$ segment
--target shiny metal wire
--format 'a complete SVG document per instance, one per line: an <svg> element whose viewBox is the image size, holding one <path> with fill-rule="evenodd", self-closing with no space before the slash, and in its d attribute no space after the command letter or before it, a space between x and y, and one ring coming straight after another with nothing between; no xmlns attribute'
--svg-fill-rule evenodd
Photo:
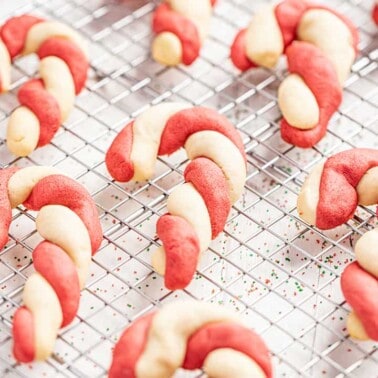
<svg viewBox="0 0 378 378"><path fill-rule="evenodd" d="M187 297L220 303L242 313L250 325L264 337L273 353L276 377L377 377L378 356L376 343L355 343L346 333L345 323L348 310L339 287L339 278L344 266L353 259L354 240L377 223L373 208L360 208L353 220L335 230L322 232L305 224L296 214L296 196L308 170L323 158L341 150L359 146L378 148L378 36L369 14L372 4L371 0L334 0L326 2L351 18L359 26L361 35L361 53L346 84L343 104L331 123L327 137L314 148L305 151L284 143L280 138L278 122L280 117L276 95L279 82L286 75L284 63L275 71L260 69L239 74L228 61L229 47L236 30L246 25L252 13L266 1L220 0L215 12L211 33L203 49L201 58L191 67L163 68L149 58L150 17L156 3L145 0L108 1L104 0L35 0L15 10L15 14L27 12L67 22L84 34L90 43L91 68L86 90L77 98L75 110L49 146L36 151L29 158L15 159L9 153L4 142L7 116L16 105L16 89L36 71L35 58L22 58L15 63L13 72L14 82L11 92L0 97L0 158L1 166L41 164L55 165L87 186L97 203L105 235L101 249L94 258L87 287L83 292L79 314L73 324L61 331L54 355L46 363L34 365L17 365L11 357L11 317L20 302L25 278L32 272L31 251L40 239L34 229L34 214L21 208L15 210L9 243L0 253L0 376L5 377L100 377L106 374L115 340L129 322L164 302ZM155 234L155 224L158 216L164 213L167 194L182 181L182 173L187 161L182 152L158 160L156 176L147 183L125 185L112 181L104 167L104 154L114 136L128 121L149 106L167 100L185 101L216 108L232 120L241 132L248 156L248 177L243 198L234 207L224 232L204 255L195 279L186 290L175 293L165 290L162 279L151 270L150 253L158 241ZM2 21L11 15L0 13Z"/></svg>

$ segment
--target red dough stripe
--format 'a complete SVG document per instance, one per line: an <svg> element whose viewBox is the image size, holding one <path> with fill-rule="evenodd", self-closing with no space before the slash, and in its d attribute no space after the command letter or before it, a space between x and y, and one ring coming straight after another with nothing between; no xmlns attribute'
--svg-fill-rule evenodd
<svg viewBox="0 0 378 378"><path fill-rule="evenodd" d="M122 182L128 182L133 178L134 174L134 170L133 163L131 160L131 156L133 140L133 122L131 122L117 135L108 151L107 151L105 160L107 168L111 176L116 180Z"/></svg>
<svg viewBox="0 0 378 378"><path fill-rule="evenodd" d="M378 341L378 280L373 276L360 267L358 263L354 262L348 266L343 272L341 278L341 287L347 302L349 303L363 324L364 328L371 339Z"/></svg>
<svg viewBox="0 0 378 378"><path fill-rule="evenodd" d="M212 238L214 239L223 229L227 219L231 206L227 181L220 167L210 160L206 158L197 158L188 165L184 173L185 181L193 184L196 189L201 195L209 212L212 230Z"/></svg>
<svg viewBox="0 0 378 378"><path fill-rule="evenodd" d="M168 155L173 153L185 145L186 140L194 133L202 131L216 131L224 135L232 141L237 146L245 161L246 161L246 156L242 140L238 132L226 117L211 109L199 107L179 111L171 117L169 119L162 135L159 150L159 155Z"/></svg>
<svg viewBox="0 0 378 378"><path fill-rule="evenodd" d="M37 52L40 59L42 59L48 56L55 56L63 60L69 68L75 85L75 93L79 94L85 85L89 63L84 53L77 45L66 39L56 37L47 39L40 47Z"/></svg>
<svg viewBox="0 0 378 378"><path fill-rule="evenodd" d="M199 56L201 44L199 34L197 28L191 20L172 10L168 4L164 3L157 7L153 17L153 31L157 34L164 32L170 32L176 35L181 40L183 56L182 60L185 65L190 65Z"/></svg>
<svg viewBox="0 0 378 378"><path fill-rule="evenodd" d="M34 25L45 20L33 16L27 15L21 15L23 16L14 17L10 19L3 25L1 29L0 36L2 40L5 44L7 48L12 59L21 53L24 47L25 42L27 34L30 28Z"/></svg>
<svg viewBox="0 0 378 378"><path fill-rule="evenodd" d="M193 370L201 368L208 354L217 349L224 348L230 348L240 352L248 356L256 362L265 373L267 378L272 378L272 369L269 352L263 340L254 332L240 325L232 323L225 323L216 323L204 326L191 336L188 343L183 368Z"/></svg>
<svg viewBox="0 0 378 378"><path fill-rule="evenodd" d="M283 38L285 48L293 42L296 37L296 31L301 18L305 12L308 8L308 4L302 0L286 0L278 4L275 8L275 16L280 27Z"/></svg>
<svg viewBox="0 0 378 378"><path fill-rule="evenodd" d="M25 83L19 90L18 97L20 104L29 108L38 118L40 125L40 134L38 144L38 146L43 146L49 143L55 134L59 127L61 122L61 118L60 109L57 101L44 87L42 80L36 79L32 79Z"/></svg>
<svg viewBox="0 0 378 378"><path fill-rule="evenodd" d="M372 16L374 21L378 26L378 5L375 5L373 9Z"/></svg>
<svg viewBox="0 0 378 378"><path fill-rule="evenodd" d="M14 343L13 346L13 353L17 361L25 363L33 361L35 357L34 326L34 322L32 313L24 306L17 309L13 318L13 328L12 330Z"/></svg>
<svg viewBox="0 0 378 378"><path fill-rule="evenodd" d="M231 47L231 53L230 57L233 63L239 70L244 71L257 67L256 64L251 61L248 57L246 53L246 35L247 29L241 29L236 36L233 43Z"/></svg>
<svg viewBox="0 0 378 378"><path fill-rule="evenodd" d="M302 77L306 84L312 91L317 101L320 112L320 117L318 125L311 129L303 130L293 127L284 118L281 122L281 134L283 139L287 142L303 148L311 147L323 138L327 130L327 126L330 119L341 103L342 99L342 91L333 65L319 49L313 45L306 42L295 41L288 47L286 52L287 56L289 71Z"/></svg>
<svg viewBox="0 0 378 378"><path fill-rule="evenodd" d="M125 330L115 347L113 353L113 360L109 372L109 378L137 378L135 373L136 369L136 365L145 348L150 327L155 313L151 313L138 319L129 327Z"/></svg>
<svg viewBox="0 0 378 378"><path fill-rule="evenodd" d="M98 220L98 215L96 206L91 197L84 187L75 181L63 175L50 175L39 181L34 187L32 192L24 204L29 209L37 211L44 206L52 204L66 206L77 214L86 226L91 240L92 254L96 252L100 245L102 240L102 235L101 226Z"/></svg>
<svg viewBox="0 0 378 378"><path fill-rule="evenodd" d="M316 215L316 226L321 229L330 229L338 226L342 224L352 217L358 205L358 198L356 188L363 175L371 168L378 166L378 150L370 149L353 149L336 154L329 158L324 165L319 191L319 200Z"/></svg>
<svg viewBox="0 0 378 378"><path fill-rule="evenodd" d="M62 328L72 322L78 310L80 297L80 288L78 276L76 268L70 257L59 246L47 241L43 241L37 246L33 252L33 262L35 270L43 276L47 280L54 290L58 297L63 315Z"/></svg>
<svg viewBox="0 0 378 378"><path fill-rule="evenodd" d="M183 218L167 214L158 219L157 225L157 233L163 244L166 257L166 266L164 278L166 287L171 290L177 290L185 288L190 282L193 277L197 266L200 250L198 237L193 227Z"/></svg>

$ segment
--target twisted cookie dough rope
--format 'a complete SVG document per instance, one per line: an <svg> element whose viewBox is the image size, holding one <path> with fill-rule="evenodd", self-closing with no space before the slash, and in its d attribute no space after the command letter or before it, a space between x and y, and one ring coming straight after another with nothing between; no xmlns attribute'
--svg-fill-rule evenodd
<svg viewBox="0 0 378 378"><path fill-rule="evenodd" d="M213 7L214 7L216 0L166 0L155 10L153 18L153 30L157 35L154 40L152 46L152 54L154 59L161 64L169 66L174 66L182 63L186 65L192 64L199 56L201 46L207 36Z"/></svg>
<svg viewBox="0 0 378 378"><path fill-rule="evenodd" d="M158 155L171 154L183 146L192 162L187 166L184 174L186 183L176 188L170 195L167 202L168 213L160 218L157 225L157 232L164 245L154 253L152 263L157 272L165 276L165 287L174 290L186 287L194 275L200 253L206 250L211 242L223 229L232 204L241 196L246 178L246 158L242 141L237 131L227 119L213 110L179 103L167 103L152 107L124 128L113 142L106 156L106 165L113 178L121 182L147 180L153 175L155 163Z"/></svg>
<svg viewBox="0 0 378 378"><path fill-rule="evenodd" d="M353 312L349 315L347 323L348 332L352 337L363 340L373 339L372 340L378 341L378 228L364 234L356 243L355 250L357 262L350 264L343 272L341 278L341 285L346 301L353 307ZM378 193L377 186L375 191Z"/></svg>
<svg viewBox="0 0 378 378"><path fill-rule="evenodd" d="M331 229L347 221L354 213L358 204L367 206L378 204L378 150L368 149L354 149L339 153L328 159L325 163L318 166L312 171L302 187L298 200L298 214L309 223L313 224L322 229ZM347 301L355 311L348 318L348 329L351 336L361 339L371 338L378 341L378 228L364 234L356 244L355 250L357 261L349 265L342 274L341 280L342 290Z"/></svg>
<svg viewBox="0 0 378 378"><path fill-rule="evenodd" d="M314 145L323 138L327 129L328 122L339 106L342 99L342 86L347 78L357 52L358 32L354 25L342 15L327 7L300 0L286 0L273 7L263 8L255 15L248 29L242 30L236 37L231 50L231 57L234 64L243 71L252 67L261 66L271 68L276 65L281 55L286 53L290 75L281 83L278 94L279 106L282 112L281 133L284 140L297 146L306 148Z"/></svg>
<svg viewBox="0 0 378 378"><path fill-rule="evenodd" d="M310 174L305 181L298 198L298 202L297 206L300 217L310 224L325 230L334 228L348 221L353 215L358 205L370 206L378 203L378 150L370 149L357 148L350 150L341 152L331 157L323 164L319 164Z"/></svg>
<svg viewBox="0 0 378 378"><path fill-rule="evenodd" d="M228 377L249 378L268 378L272 376L272 368L269 353L262 339L251 330L241 324L240 320L233 314L224 309L210 304L191 301L169 303L159 311L140 318L135 322L123 333L114 350L113 359L109 374L109 378L152 378L171 377L179 367L190 370L203 369L208 376L214 378Z"/></svg>
<svg viewBox="0 0 378 378"><path fill-rule="evenodd" d="M9 119L7 134L7 145L11 152L18 156L26 156L38 147L43 146L50 142L62 122L67 119L73 107L75 97L82 89L86 80L88 65L86 46L80 35L66 25L53 21L47 21L29 15L10 18L2 27L0 31L0 92L8 91L10 83L10 76L11 60L20 55L35 53L41 58L39 69L40 79L31 79L20 87L18 97L21 106L14 111Z"/></svg>
<svg viewBox="0 0 378 378"><path fill-rule="evenodd" d="M70 178L60 175L56 169L47 167L31 167L18 170L14 168L0 170L0 248L4 247L8 239L8 232L12 217L11 209L21 204L31 210L39 211L36 221L37 230L45 240L36 247L33 253L33 261L36 272L31 275L26 282L23 294L24 306L18 309L13 317L14 355L19 362L29 362L35 360L45 360L52 353L59 328L68 325L74 318L78 309L80 294L88 274L91 255L95 253L101 244L102 232L95 204L87 191L80 185Z"/></svg>

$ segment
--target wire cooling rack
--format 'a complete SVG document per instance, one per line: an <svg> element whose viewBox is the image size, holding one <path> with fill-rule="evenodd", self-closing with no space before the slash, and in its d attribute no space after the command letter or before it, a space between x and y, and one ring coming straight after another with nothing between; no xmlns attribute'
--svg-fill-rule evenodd
<svg viewBox="0 0 378 378"><path fill-rule="evenodd" d="M25 279L32 273L31 250L41 240L35 231L35 214L20 208L15 210L8 244L0 253L0 377L98 377L106 375L111 359L111 349L120 333L129 322L165 302L187 297L219 303L243 314L249 324L263 336L274 356L274 369L277 377L378 377L377 345L370 342L357 343L350 339L344 326L349 309L340 290L339 277L345 265L353 259L353 246L356 239L376 223L372 208L359 208L357 214L348 224L326 232L309 227L299 219L296 210L297 193L308 171L324 157L341 150L359 146L378 148L378 71L377 67L378 37L369 15L372 4L370 0L326 1L352 19L360 27L361 53L346 84L343 104L331 123L326 137L313 149L303 150L284 143L280 138L278 121L280 117L276 96L279 83L285 75L284 64L275 71L260 69L239 74L228 61L229 47L237 29L246 25L252 13L266 1L220 0L216 8L210 35L202 51L202 57L191 67L163 68L149 58L151 12L157 3L145 0L108 1L104 0L36 0L11 13L3 11L1 21L14 14L30 12L70 24L87 37L90 44L91 68L86 90L77 98L75 110L49 146L36 151L27 158L17 159L10 155L4 142L7 116L17 105L15 94L18 87L36 71L37 63L34 57L19 59L14 66L12 91L0 98L0 161L2 166L54 165L75 178L89 189L98 206L105 235L101 249L93 259L90 277L81 298L80 311L73 324L61 331L54 354L46 363L18 365L11 356L11 319L16 307L20 305ZM165 101L183 101L216 108L234 122L242 134L248 156L248 179L243 197L233 208L224 232L204 255L195 279L186 290L173 293L164 289L162 278L151 270L150 257L156 244L155 225L158 216L164 213L167 194L182 181L182 173L187 162L182 152L159 160L154 178L147 183L123 185L112 181L104 166L104 153L116 134L128 121L149 106Z"/></svg>

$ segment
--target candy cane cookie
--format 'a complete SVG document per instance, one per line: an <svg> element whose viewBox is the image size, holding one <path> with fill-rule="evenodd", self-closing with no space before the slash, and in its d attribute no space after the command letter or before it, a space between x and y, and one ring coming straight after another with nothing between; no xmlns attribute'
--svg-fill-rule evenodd
<svg viewBox="0 0 378 378"><path fill-rule="evenodd" d="M357 242L355 246L356 257L357 261L350 264L343 272L341 276L341 287L346 300L353 309L352 313L348 315L347 328L351 337L362 340L373 340L378 341L378 227L364 234ZM375 193L378 198L378 175L376 175L376 179Z"/></svg>
<svg viewBox="0 0 378 378"><path fill-rule="evenodd" d="M63 327L71 323L77 312L80 296L80 291L84 286L87 276L92 254L96 252L102 242L102 232L95 203L87 191L75 181L61 174L55 168L45 167L29 167L24 169L10 168L0 170L0 248L4 247L8 240L8 232L12 218L12 208L22 204L29 210L39 211L36 221L37 232L45 239L34 250L32 255L35 272L27 279L22 296L23 306L18 308L13 318L14 356L20 363L47 359L52 353L59 328Z"/></svg>
<svg viewBox="0 0 378 378"><path fill-rule="evenodd" d="M165 0L162 4L158 6L153 15L153 30L156 35L152 44L152 55L154 60L164 65L170 66L174 66L182 63L186 65L192 64L199 56L201 47L208 33L212 13L216 0Z"/></svg>
<svg viewBox="0 0 378 378"><path fill-rule="evenodd" d="M270 68L276 66L281 55L286 54L290 74L280 85L278 93L278 101L283 117L281 124L281 136L287 142L305 148L311 147L321 140L326 133L328 122L339 106L342 99L342 87L348 76L352 65L357 53L358 38L358 32L355 26L347 18L328 7L301 0L285 0L278 4L262 9L255 14L249 27L238 33L231 48L231 58L236 67L243 71L253 67L260 66Z"/></svg>
<svg viewBox="0 0 378 378"><path fill-rule="evenodd" d="M153 378L172 377L177 369L181 367L188 370L194 370L203 368L208 377L217 378L233 377L242 378L272 378L272 366L269 352L263 340L253 331L246 327L236 315L223 308L207 303L192 301L178 301L166 305L158 311L139 318L124 331L115 347L113 354L113 359L109 373L109 378Z"/></svg>
<svg viewBox="0 0 378 378"><path fill-rule="evenodd" d="M354 214L358 205L370 206L378 203L378 150L359 148L345 151L336 154L314 168L305 181L301 189L298 199L297 207L299 216L308 223L324 230L332 229L348 221Z"/></svg>
<svg viewBox="0 0 378 378"><path fill-rule="evenodd" d="M106 155L106 165L112 177L120 182L148 180L153 175L155 163L158 155L168 155L183 147L191 161L184 171L185 182L171 193L167 201L168 214L162 215L157 224L157 233L164 245L153 253L152 264L158 273L164 275L166 287L173 290L186 287L190 282L196 270L199 254L207 249L211 241L223 230L231 207L241 196L246 178L246 156L241 138L237 130L225 117L210 109L179 103L164 103L150 108L125 127L114 140Z"/></svg>
<svg viewBox="0 0 378 378"><path fill-rule="evenodd" d="M352 217L359 204L366 206L378 204L378 150L357 148L341 152L329 158L326 162L319 165L310 173L301 190L298 200L298 213L305 221L322 229L331 229L345 222ZM354 310L348 318L347 327L351 336L363 340L369 339L378 340L378 228L363 235L356 244L355 249L357 261L349 265L343 272L341 278L341 287L347 301Z"/></svg>
<svg viewBox="0 0 378 378"><path fill-rule="evenodd" d="M48 21L29 15L22 15L10 19L0 28L0 93L9 90L11 61L19 56L36 53L40 59L39 70L40 79L32 79L23 84L18 91L18 99L21 105L11 115L8 122L7 137L7 145L11 152L18 156L27 156L34 150L49 143L62 123L67 119L74 105L75 95L79 94L85 84L88 68L87 48L83 39L76 31L61 23L54 21Z"/></svg>

